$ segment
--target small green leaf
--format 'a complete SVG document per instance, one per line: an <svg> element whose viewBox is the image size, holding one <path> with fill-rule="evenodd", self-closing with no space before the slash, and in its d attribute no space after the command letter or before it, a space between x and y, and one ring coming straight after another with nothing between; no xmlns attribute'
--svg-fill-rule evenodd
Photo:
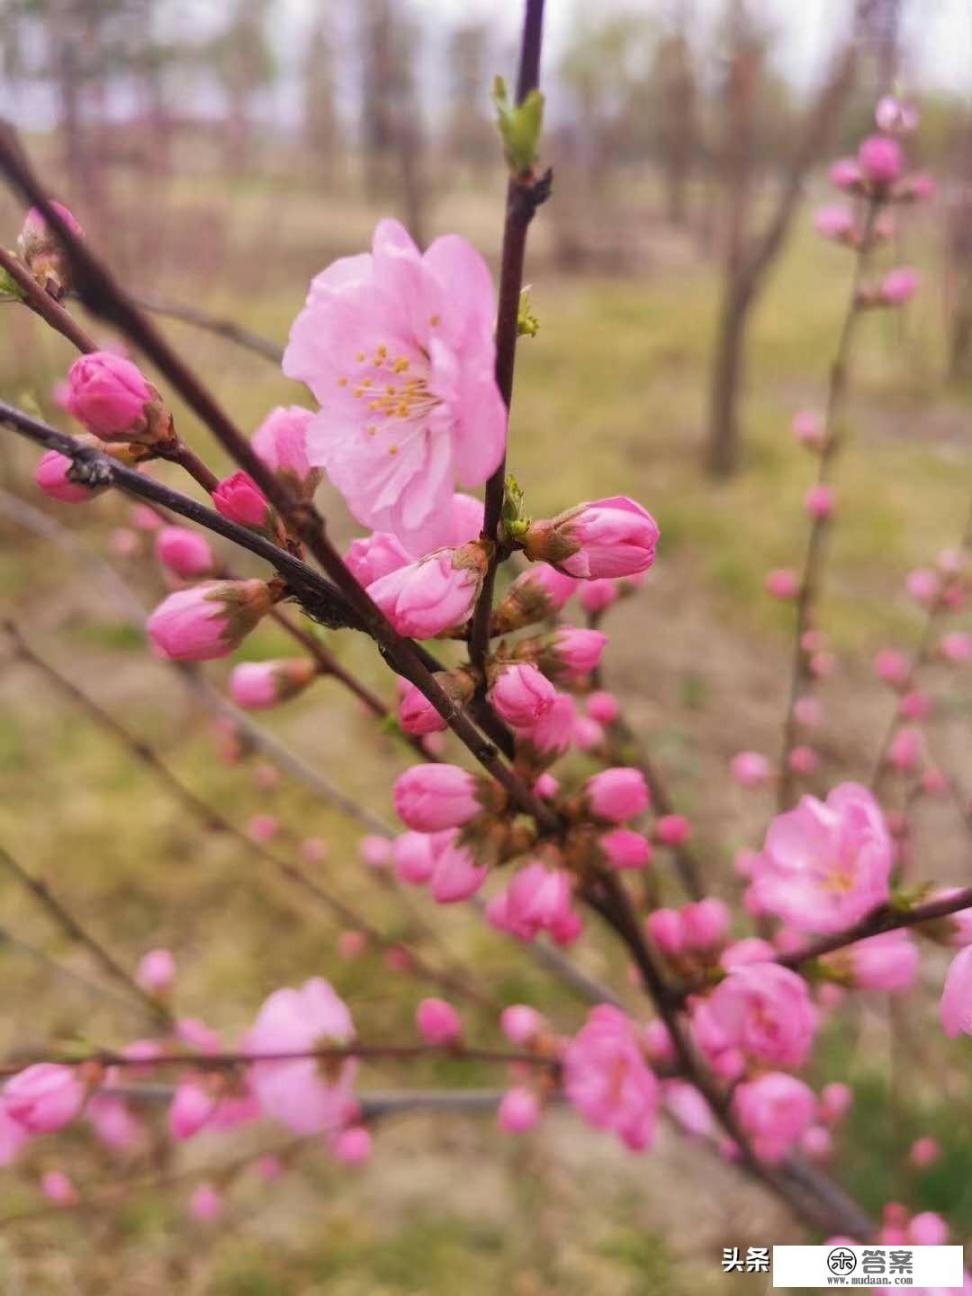
<svg viewBox="0 0 972 1296"><path fill-rule="evenodd" d="M536 337L540 327L539 321L532 309L529 297L529 288L523 288L521 292L518 311L517 328L518 336Z"/></svg>
<svg viewBox="0 0 972 1296"><path fill-rule="evenodd" d="M0 297L21 301L25 300L25 294L21 288L9 273L0 267Z"/></svg>
<svg viewBox="0 0 972 1296"><path fill-rule="evenodd" d="M523 510L524 494L515 477L509 475L506 479L502 515L502 523L504 531L508 538L515 541L520 539L526 532L531 524L531 519L525 515Z"/></svg>
<svg viewBox="0 0 972 1296"><path fill-rule="evenodd" d="M511 103L504 78L497 76L494 81L493 100L496 107L498 124L504 147L504 153L511 170L518 174L529 171L536 160L544 113L544 97L538 89L531 90L521 104Z"/></svg>

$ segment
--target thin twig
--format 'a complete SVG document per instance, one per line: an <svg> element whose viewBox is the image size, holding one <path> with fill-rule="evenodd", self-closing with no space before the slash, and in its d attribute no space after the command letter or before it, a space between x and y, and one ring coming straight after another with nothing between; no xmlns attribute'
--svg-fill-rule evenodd
<svg viewBox="0 0 972 1296"><path fill-rule="evenodd" d="M194 306L147 294L132 294L132 301L142 309L161 316L171 318L222 337L246 349L262 356L279 368L283 358L283 348L273 341L239 325L233 320L213 315Z"/></svg>

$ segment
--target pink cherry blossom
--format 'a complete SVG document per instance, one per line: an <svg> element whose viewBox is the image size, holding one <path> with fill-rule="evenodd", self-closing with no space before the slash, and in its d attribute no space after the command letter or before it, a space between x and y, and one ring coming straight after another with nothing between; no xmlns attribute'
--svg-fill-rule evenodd
<svg viewBox="0 0 972 1296"><path fill-rule="evenodd" d="M705 950L719 946L726 939L731 923L731 914L725 902L715 897L708 897L701 900L684 906L681 912L682 925L686 944L689 948Z"/></svg>
<svg viewBox="0 0 972 1296"><path fill-rule="evenodd" d="M207 540L201 534L179 526L164 526L157 532L155 540L155 551L159 561L177 576L186 579L210 574L215 566L215 557Z"/></svg>
<svg viewBox="0 0 972 1296"><path fill-rule="evenodd" d="M421 691L412 682L400 680L401 692L399 704L399 721L404 732L417 736L421 736L446 730L448 726L445 720Z"/></svg>
<svg viewBox="0 0 972 1296"><path fill-rule="evenodd" d="M744 751L739 753L731 760L730 771L733 778L740 786L750 788L764 785L769 779L772 772L768 759L760 753L752 751Z"/></svg>
<svg viewBox="0 0 972 1296"><path fill-rule="evenodd" d="M607 636L594 629L566 626L554 632L547 647L541 655L541 665L557 680L576 681L588 675L599 667L607 641Z"/></svg>
<svg viewBox="0 0 972 1296"><path fill-rule="evenodd" d="M854 231L854 219L852 211L847 207L835 205L819 208L814 217L814 227L821 236L839 242L847 242Z"/></svg>
<svg viewBox="0 0 972 1296"><path fill-rule="evenodd" d="M941 586L941 581L937 572L929 568L920 568L912 571L906 579L906 588L910 596L918 602L926 606L930 606L936 602L940 594Z"/></svg>
<svg viewBox="0 0 972 1296"><path fill-rule="evenodd" d="M776 952L770 943L760 938L750 937L733 942L722 951L719 961L722 967L728 970L735 967L751 963L759 963L770 961L776 956Z"/></svg>
<svg viewBox="0 0 972 1296"><path fill-rule="evenodd" d="M596 616L602 613L616 602L620 596L620 587L617 581L607 578L582 582L579 594L579 600L584 611L590 616Z"/></svg>
<svg viewBox="0 0 972 1296"><path fill-rule="evenodd" d="M416 1013L416 1025L424 1041L435 1046L444 1046L457 1043L462 1037L462 1023L454 1007L445 1000L430 997L422 1000L419 1004Z"/></svg>
<svg viewBox="0 0 972 1296"><path fill-rule="evenodd" d="M640 505L629 497L618 496L574 506L550 520L534 523L524 537L523 543L528 556L536 560L548 561L571 576L586 580L631 576L646 571L653 563L660 532L654 518Z"/></svg>
<svg viewBox="0 0 972 1296"><path fill-rule="evenodd" d="M497 712L513 729L531 731L547 714L554 704L556 693L555 687L536 666L528 663L513 663L502 668L495 677L489 692L490 701Z"/></svg>
<svg viewBox="0 0 972 1296"><path fill-rule="evenodd" d="M139 427L144 426L146 406L154 399L153 390L134 363L109 351L97 351L82 356L72 364L68 374L67 408L69 412L93 434L104 441L137 439Z"/></svg>
<svg viewBox="0 0 972 1296"><path fill-rule="evenodd" d="M362 838L359 844L359 852L362 860L370 869L385 869L392 861L393 855L393 843L389 838L375 834L369 834Z"/></svg>
<svg viewBox="0 0 972 1296"><path fill-rule="evenodd" d="M951 664L964 664L972 662L972 634L964 632L953 632L943 636L938 645L939 652L943 659Z"/></svg>
<svg viewBox="0 0 972 1296"><path fill-rule="evenodd" d="M436 851L436 835L420 832L407 832L398 836L393 843L393 857L396 876L401 880L416 885L422 885L429 881L434 873L437 858Z"/></svg>
<svg viewBox="0 0 972 1296"><path fill-rule="evenodd" d="M601 819L617 824L638 816L648 808L650 801L647 785L644 776L640 770L632 768L615 767L603 771L591 777L585 785L586 799L592 814Z"/></svg>
<svg viewBox="0 0 972 1296"><path fill-rule="evenodd" d="M811 518L818 520L827 520L833 515L836 505L836 495L833 487L823 484L817 484L809 489L805 497L804 504L806 511Z"/></svg>
<svg viewBox="0 0 972 1296"><path fill-rule="evenodd" d="M901 148L897 141L885 135L873 135L863 140L858 148L857 161L863 178L871 184L878 187L887 187L902 175L904 159Z"/></svg>
<svg viewBox="0 0 972 1296"><path fill-rule="evenodd" d="M140 961L136 974L136 978L142 987L152 993L158 994L167 992L173 984L176 972L174 959L170 950L163 948L157 948L147 952Z"/></svg>
<svg viewBox="0 0 972 1296"><path fill-rule="evenodd" d="M532 1041L545 1027L544 1019L536 1010L526 1005L519 1004L509 1006L502 1011L500 1018L501 1029L506 1037L513 1043L527 1047Z"/></svg>
<svg viewBox="0 0 972 1296"><path fill-rule="evenodd" d="M525 941L532 941L544 930L558 943L570 943L580 932L579 920L571 907L572 894L569 876L561 870L548 868L540 861L533 861L518 870L506 890L487 905L487 919L495 927Z"/></svg>
<svg viewBox="0 0 972 1296"><path fill-rule="evenodd" d="M652 845L643 834L624 828L616 828L599 836L599 845L613 868L620 870L641 869L651 862L653 851Z"/></svg>
<svg viewBox="0 0 972 1296"><path fill-rule="evenodd" d="M457 903L468 899L480 890L489 872L488 866L478 862L470 849L457 841L458 830L451 830L435 836L435 862L429 885L433 899L440 904Z"/></svg>
<svg viewBox="0 0 972 1296"><path fill-rule="evenodd" d="M613 1131L631 1150L642 1150L651 1145L656 1127L659 1090L657 1079L645 1061L634 1026L624 1013L611 1005L601 1004L590 1011L585 1025L569 1043L563 1054L564 1088L568 1100L587 1122L596 1128Z"/></svg>
<svg viewBox="0 0 972 1296"><path fill-rule="evenodd" d="M921 278L918 272L910 267L901 267L891 271L885 275L880 284L880 297L885 304L894 306L904 304L914 296L920 286Z"/></svg>
<svg viewBox="0 0 972 1296"><path fill-rule="evenodd" d="M874 664L877 675L884 682L896 688L901 687L906 684L910 675L911 668L909 658L902 652L895 649L883 649L877 653Z"/></svg>
<svg viewBox="0 0 972 1296"><path fill-rule="evenodd" d="M820 760L818 753L808 745L802 744L793 748L789 753L788 762L790 768L793 772L805 776L812 774L819 768Z"/></svg>
<svg viewBox="0 0 972 1296"><path fill-rule="evenodd" d="M307 431L308 460L324 468L360 523L391 532L414 551L423 552L449 542L450 504L457 479L470 487L484 482L498 465L505 450L506 411L494 378L495 301L489 273L481 257L461 238L451 235L436 239L422 255L399 223L385 219L376 227L371 253L338 260L314 279L305 306L292 329L283 364L286 375L306 382L322 407Z"/></svg>
<svg viewBox="0 0 972 1296"><path fill-rule="evenodd" d="M889 134L910 134L917 128L919 117L917 107L890 94L880 97L875 109L875 122L880 130Z"/></svg>
<svg viewBox="0 0 972 1296"><path fill-rule="evenodd" d="M201 1081L191 1078L178 1083L168 1110L168 1129L172 1138L181 1141L192 1138L213 1120L219 1101L217 1095Z"/></svg>
<svg viewBox="0 0 972 1296"><path fill-rule="evenodd" d="M677 814L667 814L658 817L655 823L654 832L655 840L661 844L670 847L675 848L685 843L692 836L692 827L690 822L685 816Z"/></svg>
<svg viewBox="0 0 972 1296"><path fill-rule="evenodd" d="M307 457L307 431L313 416L311 410L296 405L288 407L275 407L252 435L252 448L265 465L284 480L304 498L312 496L323 475L319 469L311 466Z"/></svg>
<svg viewBox="0 0 972 1296"><path fill-rule="evenodd" d="M796 723L803 728L810 730L819 727L823 718L823 709L819 700L809 696L804 696L799 698L794 702L793 713Z"/></svg>
<svg viewBox="0 0 972 1296"><path fill-rule="evenodd" d="M782 1066L801 1066L809 1055L816 1030L816 1016L805 982L798 974L775 963L751 963L733 967L707 998L698 1005L694 1019L697 1032L707 1052L738 1048L754 1060Z"/></svg>
<svg viewBox="0 0 972 1296"><path fill-rule="evenodd" d="M922 760L924 751L924 740L920 730L912 727L902 727L897 731L888 748L888 762L898 771L907 771L916 769Z"/></svg>
<svg viewBox="0 0 972 1296"><path fill-rule="evenodd" d="M203 1223L215 1222L224 1212L224 1200L216 1187L209 1183L201 1183L193 1192L189 1201L189 1212L191 1217L198 1222Z"/></svg>
<svg viewBox="0 0 972 1296"><path fill-rule="evenodd" d="M829 1125L837 1124L844 1118L853 1104L853 1092L849 1086L842 1082L831 1082L824 1086L820 1093L819 1115Z"/></svg>
<svg viewBox="0 0 972 1296"><path fill-rule="evenodd" d="M648 915L645 921L646 928L651 939L663 953L669 956L678 955L684 950L686 943L685 929L680 911L669 908L657 908Z"/></svg>
<svg viewBox="0 0 972 1296"><path fill-rule="evenodd" d="M207 581L169 595L151 614L147 623L147 630L156 654L166 659L202 661L223 657L232 652L271 607L271 598L266 584L259 580Z"/></svg>
<svg viewBox="0 0 972 1296"><path fill-rule="evenodd" d="M71 266L69 257L57 236L39 209L32 206L27 213L17 240L17 247L21 258L38 284L57 300L67 292L71 285ZM59 202L51 200L50 205L78 239L84 239L84 232L80 224L69 209Z"/></svg>
<svg viewBox="0 0 972 1296"><path fill-rule="evenodd" d="M21 1150L29 1142L31 1135L27 1128L20 1122L13 1119L9 1114L4 1103L0 1100L0 1167L7 1167L15 1161Z"/></svg>
<svg viewBox="0 0 972 1296"><path fill-rule="evenodd" d="M353 541L344 557L346 563L359 583L365 587L401 568L410 565L411 556L395 536L385 532L375 532L370 535Z"/></svg>
<svg viewBox="0 0 972 1296"><path fill-rule="evenodd" d="M961 1034L972 1034L972 945L968 945L957 954L949 967L940 1004L940 1016L945 1033L953 1038Z"/></svg>
<svg viewBox="0 0 972 1296"><path fill-rule="evenodd" d="M861 179L861 171L857 160L853 158L843 158L834 162L829 169L829 178L836 187L843 190L853 190L859 186Z"/></svg>
<svg viewBox="0 0 972 1296"><path fill-rule="evenodd" d="M782 601L792 601L798 596L800 586L799 579L794 571L786 569L777 569L768 573L765 582L765 588L772 597Z"/></svg>
<svg viewBox="0 0 972 1296"><path fill-rule="evenodd" d="M924 1168L937 1162L941 1155L941 1149L937 1140L929 1136L924 1136L914 1141L909 1151L909 1162L917 1168Z"/></svg>
<svg viewBox="0 0 972 1296"><path fill-rule="evenodd" d="M248 474L241 470L220 481L214 490L212 496L214 506L221 515L240 525L264 532L274 528L274 515L270 505L262 491Z"/></svg>
<svg viewBox="0 0 972 1296"><path fill-rule="evenodd" d="M480 589L486 565L485 551L479 543L475 542L458 549L441 549L418 561L399 568L377 579L367 587L370 596L400 634L420 639L431 638L465 622L471 613Z"/></svg>
<svg viewBox="0 0 972 1296"><path fill-rule="evenodd" d="M332 1136L330 1143L331 1151L335 1158L344 1164L353 1166L363 1164L370 1159L373 1149L373 1140L370 1131L364 1126L359 1125L348 1127L339 1131Z"/></svg>
<svg viewBox="0 0 972 1296"><path fill-rule="evenodd" d="M55 1170L46 1172L42 1177L41 1189L44 1196L54 1204L59 1206L68 1207L75 1205L79 1200L77 1190L67 1175L60 1171Z"/></svg>
<svg viewBox="0 0 972 1296"><path fill-rule="evenodd" d="M890 992L900 992L910 989L918 975L920 960L918 948L909 931L896 930L883 933L856 943L837 953L824 959L825 963L845 970L855 988Z"/></svg>
<svg viewBox="0 0 972 1296"><path fill-rule="evenodd" d="M866 787L846 782L831 792L824 803L811 796L803 796L797 808L780 815L771 823L763 852L754 862L753 887L758 903L799 932L829 932L845 928L888 899L893 847L880 807Z"/></svg>
<svg viewBox="0 0 972 1296"><path fill-rule="evenodd" d="M744 1130L750 1135L755 1155L766 1163L777 1163L793 1148L813 1122L816 1112L816 1098L807 1085L794 1077L780 1072L769 1072L755 1079L738 1085L733 1096L733 1108Z"/></svg>
<svg viewBox="0 0 972 1296"><path fill-rule="evenodd" d="M297 1059L253 1061L248 1070L249 1084L264 1113L301 1135L341 1126L351 1103L357 1064L354 1058L338 1059L295 1058ZM250 1054L293 1052L349 1043L355 1033L348 1008L325 980L313 977L299 989L283 988L268 997L245 1041L244 1050Z"/></svg>
<svg viewBox="0 0 972 1296"><path fill-rule="evenodd" d="M234 668L230 680L230 694L238 706L247 710L269 709L300 694L317 676L317 665L309 658L293 658L269 661L242 663Z"/></svg>
<svg viewBox="0 0 972 1296"><path fill-rule="evenodd" d="M604 690L598 690L588 695L585 704L586 711L589 716L603 726L609 726L616 722L620 714L620 707L614 695Z"/></svg>
<svg viewBox="0 0 972 1296"><path fill-rule="evenodd" d="M471 774L457 766L446 764L415 765L398 777L394 786L394 800L397 813L408 827L418 832L432 833L463 825L478 814L483 808L478 796L479 781Z"/></svg>
<svg viewBox="0 0 972 1296"><path fill-rule="evenodd" d="M524 1086L515 1086L505 1092L499 1105L497 1117L500 1128L508 1133L523 1133L536 1127L540 1120L541 1110L539 1100L533 1092Z"/></svg>
<svg viewBox="0 0 972 1296"><path fill-rule="evenodd" d="M821 448L825 440L826 433L822 418L815 410L800 410L794 416L791 426L793 434L796 440L810 449L817 450Z"/></svg>
<svg viewBox="0 0 972 1296"><path fill-rule="evenodd" d="M72 466L72 459L55 451L47 451L38 462L34 476L35 482L48 497L62 503L87 503L99 492L69 479L68 474Z"/></svg>
<svg viewBox="0 0 972 1296"><path fill-rule="evenodd" d="M80 1112L84 1102L85 1090L73 1068L55 1063L35 1063L11 1077L3 1088L2 1100L7 1115L31 1134L50 1133L72 1122Z"/></svg>

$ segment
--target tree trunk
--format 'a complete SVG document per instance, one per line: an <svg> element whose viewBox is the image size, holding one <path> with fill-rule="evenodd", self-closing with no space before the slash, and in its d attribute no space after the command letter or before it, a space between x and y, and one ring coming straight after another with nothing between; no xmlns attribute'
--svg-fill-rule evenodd
<svg viewBox="0 0 972 1296"><path fill-rule="evenodd" d="M708 440L706 450L706 470L712 478L725 479L732 475L738 466L739 450L739 406L744 378L745 338L748 315L748 302L731 283L727 287L716 340L711 383Z"/></svg>

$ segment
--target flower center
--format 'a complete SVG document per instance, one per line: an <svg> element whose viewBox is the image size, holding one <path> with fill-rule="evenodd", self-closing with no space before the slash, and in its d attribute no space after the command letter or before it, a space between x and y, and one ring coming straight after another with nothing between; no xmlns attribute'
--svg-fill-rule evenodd
<svg viewBox="0 0 972 1296"><path fill-rule="evenodd" d="M367 435L376 437L382 424L386 425L391 421L415 423L421 421L441 402L428 388L427 355L417 362L403 355L393 356L385 345L381 343L371 355L361 350L354 357L359 370L355 377L342 376L337 380L340 387L349 387L354 398L362 402L371 419L364 428ZM397 454L399 447L393 442L388 448L388 454ZM426 371L415 374L416 367Z"/></svg>

